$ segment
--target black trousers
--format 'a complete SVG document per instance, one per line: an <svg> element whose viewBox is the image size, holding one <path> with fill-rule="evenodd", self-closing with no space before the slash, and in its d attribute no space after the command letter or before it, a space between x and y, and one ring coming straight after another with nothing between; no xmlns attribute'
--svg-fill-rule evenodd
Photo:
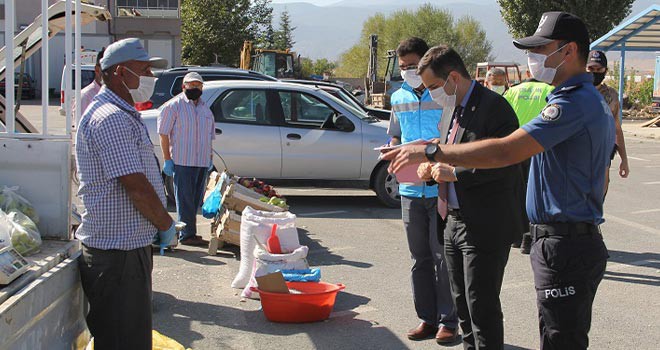
<svg viewBox="0 0 660 350"><path fill-rule="evenodd" d="M469 350L475 349L484 350L503 349L503 315L499 297L505 269L510 251L510 245L504 245L500 247L479 247L474 244L471 233L464 222L459 216L448 215L444 232L445 256L447 264L452 294L457 310L459 321L462 330L464 349Z"/></svg>
<svg viewBox="0 0 660 350"><path fill-rule="evenodd" d="M127 349L144 350L152 350L152 283L151 276L153 263L152 258L152 251L150 246L129 251L111 250L102 250L83 246L82 256L79 260L79 265L83 290L90 304L90 309L86 319L88 327L94 339L95 350L123 350Z"/></svg>
<svg viewBox="0 0 660 350"><path fill-rule="evenodd" d="M608 256L607 250L600 234L578 236L552 236L539 239L534 242L531 251L531 262L534 275L538 309L541 350L567 349L576 350L588 348L588 333L590 329L593 301L599 284L603 277Z"/></svg>

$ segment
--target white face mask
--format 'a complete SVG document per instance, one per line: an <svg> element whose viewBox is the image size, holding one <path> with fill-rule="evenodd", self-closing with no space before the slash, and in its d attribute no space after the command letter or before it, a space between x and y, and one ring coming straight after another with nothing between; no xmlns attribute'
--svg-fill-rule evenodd
<svg viewBox="0 0 660 350"><path fill-rule="evenodd" d="M413 88L417 88L421 86L423 83L421 77L417 74L415 69L411 69L409 70L403 70L401 71L401 75L404 80L407 84Z"/></svg>
<svg viewBox="0 0 660 350"><path fill-rule="evenodd" d="M155 88L155 84L158 78L155 77L141 76L137 74L130 69L124 66L125 69L131 73L139 78L139 84L137 89L131 89L123 82L124 86L126 87L130 94L132 98L134 103L138 103L145 102L149 100L153 94Z"/></svg>
<svg viewBox="0 0 660 350"><path fill-rule="evenodd" d="M528 57L528 64L532 77L537 80L544 82L548 84L552 84L558 68L566 61L562 61L558 66L553 68L549 67L545 67L545 62L547 58L564 48L567 44L564 45L553 52L546 56L546 55L529 52L527 53Z"/></svg>
<svg viewBox="0 0 660 350"><path fill-rule="evenodd" d="M457 84L453 95L449 95L445 92L444 88L447 84L449 80L446 80L445 84L441 87L429 91L429 92L433 100L444 108L452 108L456 106L456 102L457 96L456 98Z"/></svg>
<svg viewBox="0 0 660 350"><path fill-rule="evenodd" d="M489 89L501 95L505 92L505 86L501 86L491 85Z"/></svg>

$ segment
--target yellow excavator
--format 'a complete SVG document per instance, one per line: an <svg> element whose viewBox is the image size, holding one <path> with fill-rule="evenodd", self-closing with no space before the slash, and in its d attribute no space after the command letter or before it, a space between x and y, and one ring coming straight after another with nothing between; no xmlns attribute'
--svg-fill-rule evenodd
<svg viewBox="0 0 660 350"><path fill-rule="evenodd" d="M289 50L253 49L253 43L250 41L245 41L240 56L240 68L243 69L256 71L279 79L288 78L300 79L300 66L297 62L296 53Z"/></svg>

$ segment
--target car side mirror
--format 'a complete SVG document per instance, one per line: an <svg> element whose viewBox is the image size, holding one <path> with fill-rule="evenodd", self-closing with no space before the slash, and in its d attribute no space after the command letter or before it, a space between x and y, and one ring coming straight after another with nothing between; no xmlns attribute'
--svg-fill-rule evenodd
<svg viewBox="0 0 660 350"><path fill-rule="evenodd" d="M337 130L345 132L351 132L355 130L355 126L347 116L340 114L334 117L334 124Z"/></svg>

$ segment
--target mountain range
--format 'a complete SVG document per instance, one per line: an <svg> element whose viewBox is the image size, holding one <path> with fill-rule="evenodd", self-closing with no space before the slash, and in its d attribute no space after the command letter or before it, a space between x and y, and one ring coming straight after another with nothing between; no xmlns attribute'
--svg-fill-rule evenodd
<svg viewBox="0 0 660 350"><path fill-rule="evenodd" d="M304 56L337 60L342 53L358 42L364 21L377 13L389 14L397 10L405 9L414 10L421 4L429 3L449 10L456 19L468 14L480 22L493 46L492 54L497 61L514 61L522 63L526 61L524 54L512 46L512 38L500 15L499 6L496 0L446 0L442 1L418 0L316 0L316 4L304 2L293 2L293 0L279 0L287 3L277 2L272 4L274 11L274 26L277 27L279 15L285 10L289 12L293 24L296 28L294 35L294 50ZM632 15L652 5L657 0L637 0L633 6Z"/></svg>

